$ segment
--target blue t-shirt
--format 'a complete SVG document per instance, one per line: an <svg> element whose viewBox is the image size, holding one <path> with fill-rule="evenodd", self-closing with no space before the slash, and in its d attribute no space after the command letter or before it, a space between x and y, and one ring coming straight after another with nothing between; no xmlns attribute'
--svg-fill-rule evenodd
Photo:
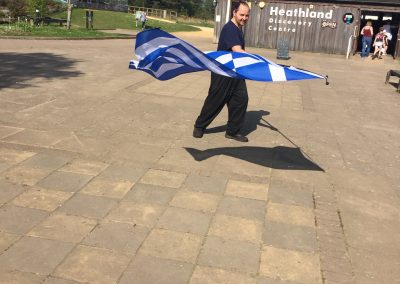
<svg viewBox="0 0 400 284"><path fill-rule="evenodd" d="M244 51L245 47L245 43L243 33L240 28L239 28L230 20L229 22L225 24L221 31L219 39L218 47L218 51L232 51L232 47L237 45L241 46Z"/></svg>

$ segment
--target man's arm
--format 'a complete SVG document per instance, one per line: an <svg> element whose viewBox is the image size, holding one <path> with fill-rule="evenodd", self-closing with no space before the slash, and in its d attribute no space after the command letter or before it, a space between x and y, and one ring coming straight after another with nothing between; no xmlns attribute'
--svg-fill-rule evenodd
<svg viewBox="0 0 400 284"><path fill-rule="evenodd" d="M242 49L240 45L236 45L232 47L232 51L235 52L240 52L245 53L246 51Z"/></svg>

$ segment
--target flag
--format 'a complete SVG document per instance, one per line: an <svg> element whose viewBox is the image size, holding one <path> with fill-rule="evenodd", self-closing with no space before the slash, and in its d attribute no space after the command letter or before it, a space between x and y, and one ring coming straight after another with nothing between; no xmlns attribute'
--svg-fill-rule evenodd
<svg viewBox="0 0 400 284"><path fill-rule="evenodd" d="M239 79L243 79L267 82L279 82L295 80L314 79L327 79L324 76L290 66L279 65L268 60L256 54L235 52L221 51L203 52L190 44L166 32L159 29L150 29L138 33L135 46L135 53L138 60L131 60L128 68L140 70L146 72L159 80L167 80L183 74L207 70L225 76Z"/></svg>

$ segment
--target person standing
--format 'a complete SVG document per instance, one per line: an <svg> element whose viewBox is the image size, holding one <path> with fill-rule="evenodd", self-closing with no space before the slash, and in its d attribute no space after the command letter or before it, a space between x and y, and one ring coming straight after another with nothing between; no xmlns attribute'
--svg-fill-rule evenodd
<svg viewBox="0 0 400 284"><path fill-rule="evenodd" d="M387 50L389 46L389 42L391 41L393 36L392 37L391 26L391 22L389 21L387 21L383 27L385 35L386 35L386 43L384 49L384 55L388 54L387 53Z"/></svg>
<svg viewBox="0 0 400 284"><path fill-rule="evenodd" d="M370 21L368 21L366 25L366 26L363 27L361 31L362 39L362 46L361 57L368 57L369 55L372 42L373 35L373 31L372 22Z"/></svg>
<svg viewBox="0 0 400 284"><path fill-rule="evenodd" d="M203 137L204 131L221 111L226 104L228 108L228 122L225 137L229 139L233 139L240 142L248 142L248 138L238 133L244 123L248 102L248 96L246 84L244 79L237 79L220 75L215 73L211 73L211 81L208 94L201 111L195 123L192 137L199 138ZM246 2L242 1L232 2L233 15L232 19L224 25L221 31L218 46L218 51L222 51L245 52L245 43L242 28L248 21L250 8Z"/></svg>
<svg viewBox="0 0 400 284"><path fill-rule="evenodd" d="M142 25L142 30L144 30L146 25L147 17L145 12L144 11L141 15L141 19L140 17Z"/></svg>
<svg viewBox="0 0 400 284"><path fill-rule="evenodd" d="M140 20L141 16L141 12L139 11L138 10L135 14L135 25L137 29L138 25L138 21Z"/></svg>
<svg viewBox="0 0 400 284"><path fill-rule="evenodd" d="M383 27L381 27L379 32L376 36L373 45L375 48L374 53L372 56L372 58L373 60L378 57L380 59L382 59L382 55L384 50L385 44L386 42L387 44L386 37Z"/></svg>

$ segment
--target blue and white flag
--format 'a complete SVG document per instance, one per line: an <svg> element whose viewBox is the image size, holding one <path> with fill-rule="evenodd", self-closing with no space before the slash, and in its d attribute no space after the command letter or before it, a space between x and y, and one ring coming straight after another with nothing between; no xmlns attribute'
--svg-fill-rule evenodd
<svg viewBox="0 0 400 284"><path fill-rule="evenodd" d="M186 73L208 70L221 75L234 78L270 82L278 82L294 80L315 79L325 79L325 77L314 73L288 66L279 65L268 60L256 54L222 51L202 52L190 44L166 32L159 29L152 29L139 32L136 39L135 52L138 61L132 59L128 68L140 70L146 72L159 80L167 80Z"/></svg>

